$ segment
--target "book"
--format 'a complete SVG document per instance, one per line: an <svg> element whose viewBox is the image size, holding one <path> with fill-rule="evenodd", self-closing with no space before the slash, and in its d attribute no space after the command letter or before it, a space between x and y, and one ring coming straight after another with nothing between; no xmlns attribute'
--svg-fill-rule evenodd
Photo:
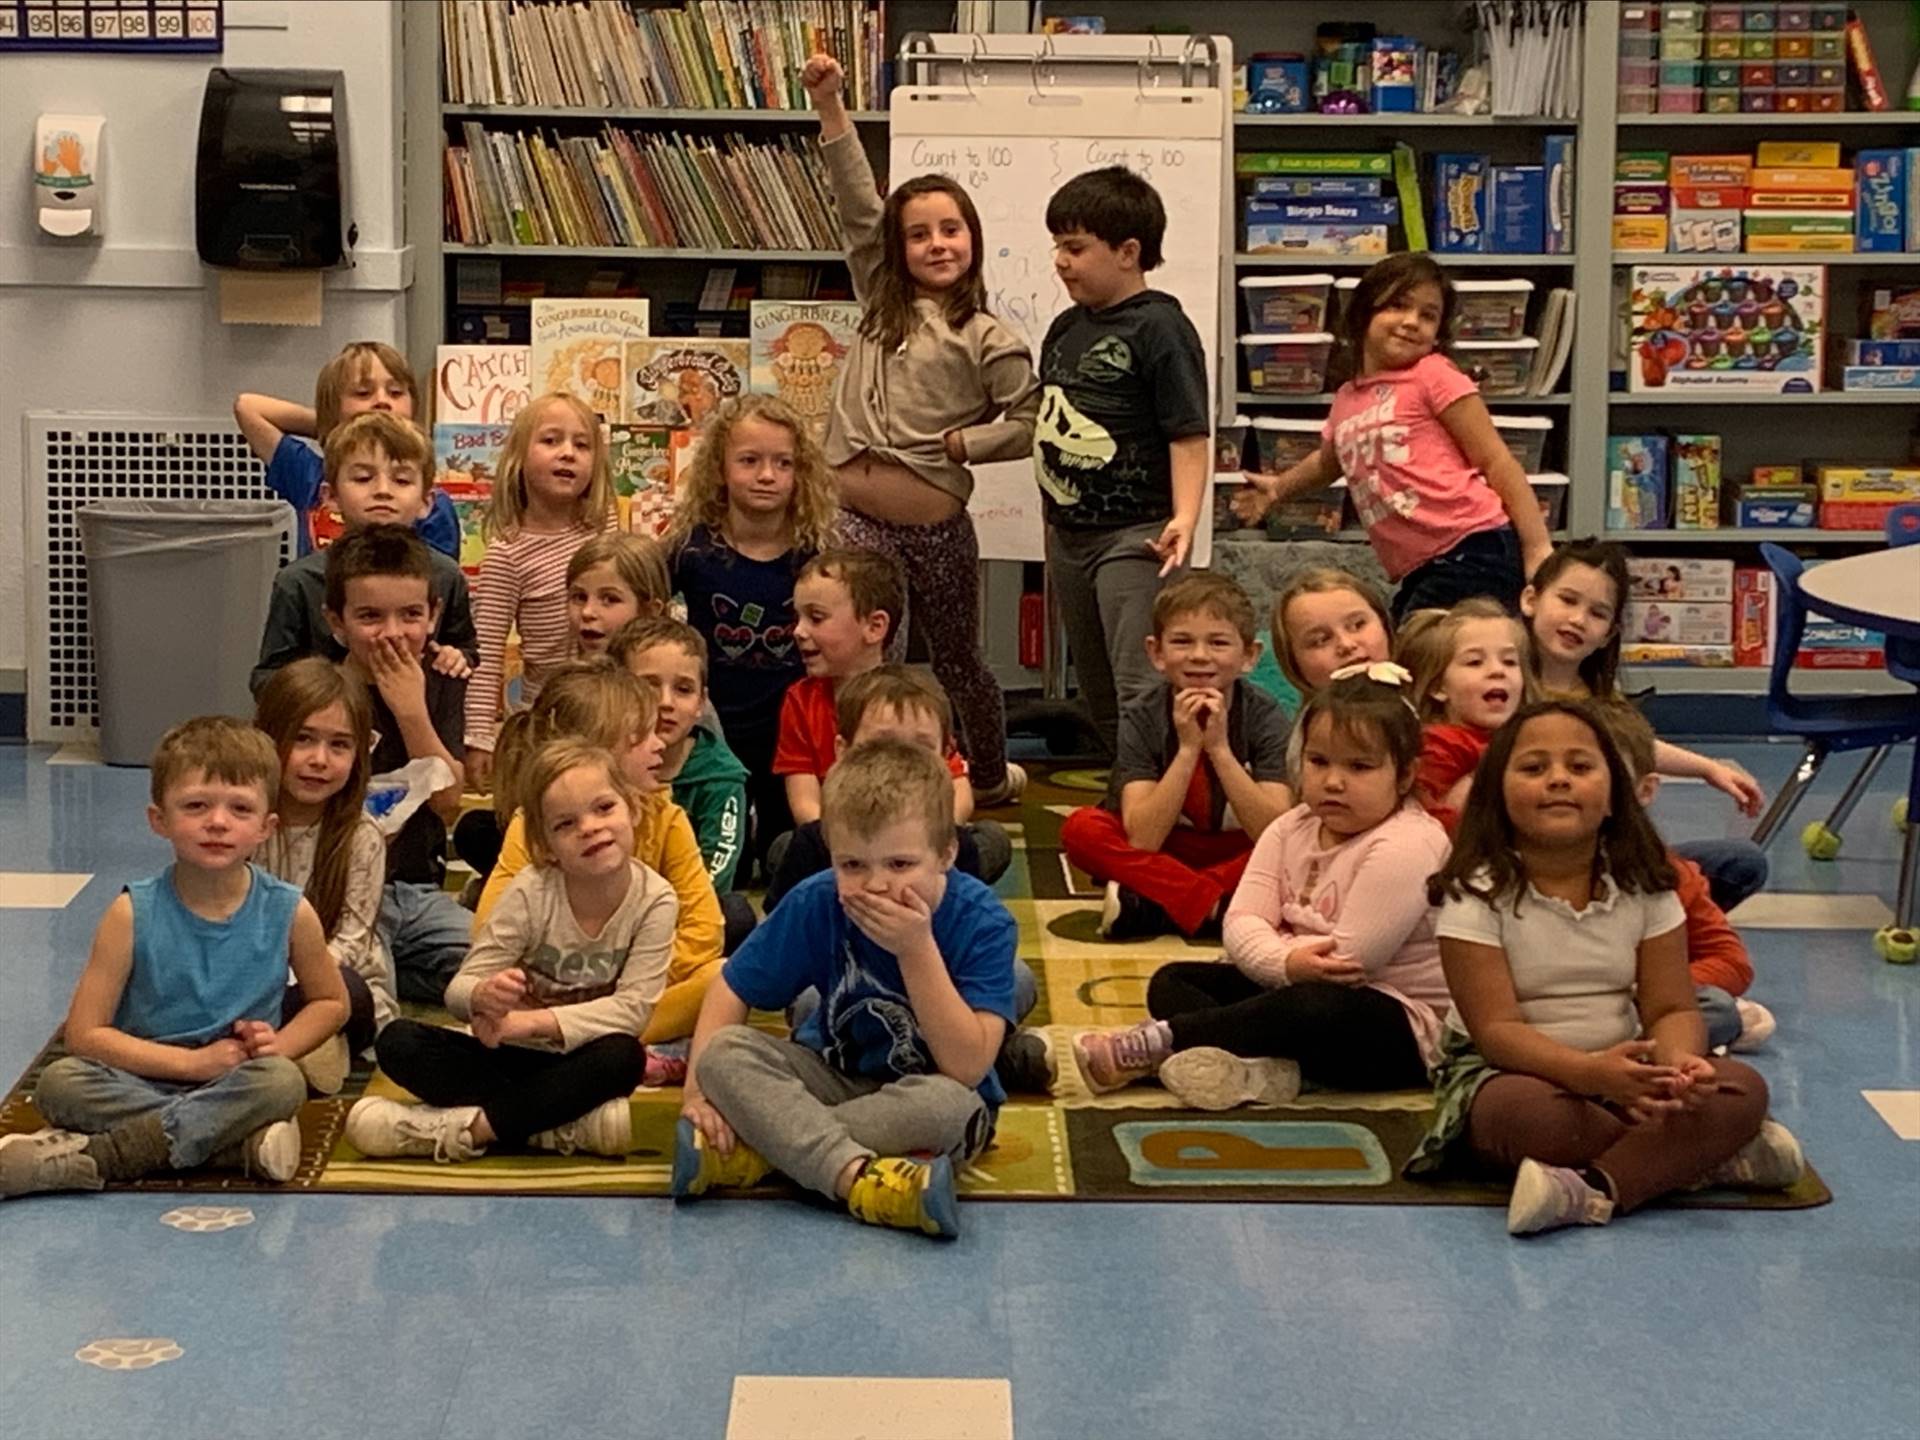
<svg viewBox="0 0 1920 1440"><path fill-rule="evenodd" d="M436 422L509 423L531 397L529 345L440 345L436 350L431 415Z"/></svg>
<svg viewBox="0 0 1920 1440"><path fill-rule="evenodd" d="M1863 23L1857 16L1850 16L1844 29L1850 69L1862 98L1864 110L1884 111L1890 108L1890 101L1886 87L1878 70L1870 41Z"/></svg>
<svg viewBox="0 0 1920 1440"><path fill-rule="evenodd" d="M531 387L538 395L558 390L578 396L604 420L623 419L625 344L648 335L649 303L646 299L542 299L532 301Z"/></svg>
<svg viewBox="0 0 1920 1440"><path fill-rule="evenodd" d="M1328 199L1306 200L1253 198L1246 202L1243 219L1250 225L1268 223L1299 224L1326 222L1346 224L1398 224L1400 216L1399 203L1396 197L1370 199Z"/></svg>
<svg viewBox="0 0 1920 1440"><path fill-rule="evenodd" d="M453 505L461 536L459 563L468 574L477 574L486 549L481 524L498 470L499 456L511 428L509 423L436 422L433 433L436 485L446 493Z"/></svg>
<svg viewBox="0 0 1920 1440"><path fill-rule="evenodd" d="M750 305L750 389L779 397L807 422L816 440L823 439L841 364L857 332L861 316L861 305L852 301L754 301Z"/></svg>
<svg viewBox="0 0 1920 1440"><path fill-rule="evenodd" d="M673 480L671 447L673 432L665 426L614 424L607 429L608 451L612 481L625 530L659 539L670 525L677 498Z"/></svg>
<svg viewBox="0 0 1920 1440"><path fill-rule="evenodd" d="M1489 249L1503 253L1544 253L1547 203L1547 172L1542 165L1494 165L1489 195Z"/></svg>
<svg viewBox="0 0 1920 1440"><path fill-rule="evenodd" d="M1544 157L1546 172L1545 252L1552 254L1572 253L1574 249L1575 137L1570 135L1548 135L1544 142Z"/></svg>
<svg viewBox="0 0 1920 1440"><path fill-rule="evenodd" d="M1301 152L1255 151L1238 153L1235 158L1235 173L1244 176L1271 175L1367 175L1387 177L1393 175L1393 155L1389 152Z"/></svg>
<svg viewBox="0 0 1920 1440"><path fill-rule="evenodd" d="M750 341L691 337L627 340L623 354L625 400L622 418L632 423L698 428L721 402L745 391L750 365Z"/></svg>

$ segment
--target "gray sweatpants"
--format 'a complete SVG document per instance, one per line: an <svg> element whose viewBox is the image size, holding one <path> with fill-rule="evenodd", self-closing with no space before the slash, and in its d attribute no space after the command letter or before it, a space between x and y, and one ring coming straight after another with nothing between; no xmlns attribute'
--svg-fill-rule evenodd
<svg viewBox="0 0 1920 1440"><path fill-rule="evenodd" d="M1049 526L1046 532L1047 578L1056 596L1075 675L1095 727L1110 755L1116 750L1119 711L1149 699L1162 682L1146 654L1145 642L1152 629L1152 607L1162 584L1158 573L1162 562L1147 546L1164 530L1164 521L1112 530L1075 531Z"/></svg>
<svg viewBox="0 0 1920 1440"><path fill-rule="evenodd" d="M789 1178L832 1199L837 1178L850 1162L876 1156L900 1156L912 1151L942 1152L958 1163L978 1154L992 1138L992 1119L978 1091L943 1075L916 1075L885 1083L840 1072L808 1047L738 1024L717 1032L699 1057L698 1086L743 1140Z"/></svg>

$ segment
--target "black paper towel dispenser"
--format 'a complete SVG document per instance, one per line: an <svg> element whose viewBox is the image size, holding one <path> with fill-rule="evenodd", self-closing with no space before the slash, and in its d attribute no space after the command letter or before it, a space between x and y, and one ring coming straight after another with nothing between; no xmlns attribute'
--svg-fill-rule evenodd
<svg viewBox="0 0 1920 1440"><path fill-rule="evenodd" d="M214 68L209 72L200 120L196 185L196 240L200 259L209 265L254 270L317 269L338 266L354 238L346 223L344 75L337 71Z"/></svg>

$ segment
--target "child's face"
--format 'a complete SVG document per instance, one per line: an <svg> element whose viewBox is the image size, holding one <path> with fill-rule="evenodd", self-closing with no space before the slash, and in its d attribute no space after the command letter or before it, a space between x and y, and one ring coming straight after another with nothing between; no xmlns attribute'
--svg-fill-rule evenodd
<svg viewBox="0 0 1920 1440"><path fill-rule="evenodd" d="M1255 663L1259 643L1246 641L1235 623L1203 611L1172 615L1161 632L1146 639L1149 657L1156 670L1177 690L1214 688L1225 692Z"/></svg>
<svg viewBox="0 0 1920 1440"><path fill-rule="evenodd" d="M656 727L633 736L625 746L614 751L621 764L622 774L632 788L642 794L651 794L661 790L662 784L659 773L663 764L665 745Z"/></svg>
<svg viewBox="0 0 1920 1440"><path fill-rule="evenodd" d="M1349 728L1335 725L1333 716L1323 713L1315 715L1302 751L1301 768L1304 799L1326 830L1338 836L1356 836L1381 823L1399 809L1405 792L1388 753L1377 736L1354 735Z"/></svg>
<svg viewBox="0 0 1920 1440"><path fill-rule="evenodd" d="M592 656L603 653L609 637L623 625L644 613L642 603L609 561L587 567L569 586L567 602L569 619L579 655Z"/></svg>
<svg viewBox="0 0 1920 1440"><path fill-rule="evenodd" d="M1615 584L1602 569L1580 563L1569 564L1547 585L1538 589L1530 585L1521 594L1521 610L1528 617L1533 642L1545 657L1565 666L1576 666L1605 645L1615 631L1619 616Z"/></svg>
<svg viewBox="0 0 1920 1440"><path fill-rule="evenodd" d="M1375 311L1369 323L1365 343L1369 367L1379 369L1398 369L1410 366L1432 351L1437 343L1443 302L1439 286L1431 282L1423 282L1408 288Z"/></svg>
<svg viewBox="0 0 1920 1440"><path fill-rule="evenodd" d="M412 418L414 410L413 397L406 385L391 375L378 358L368 355L357 379L350 384L340 398L339 411L342 420L375 410L386 411L403 418Z"/></svg>
<svg viewBox="0 0 1920 1440"><path fill-rule="evenodd" d="M1489 730L1496 729L1512 714L1522 698L1521 647L1512 620L1488 618L1468 620L1457 630L1453 656L1433 693L1445 706L1448 721Z"/></svg>
<svg viewBox="0 0 1920 1440"><path fill-rule="evenodd" d="M910 198L899 211L908 273L920 290L938 294L949 289L967 274L973 258L972 236L954 196L943 192L935 192Z"/></svg>
<svg viewBox="0 0 1920 1440"><path fill-rule="evenodd" d="M792 432L785 427L754 415L738 420L732 427L727 440L723 477L729 509L734 513L751 516L783 514L791 502L795 485L795 440Z"/></svg>
<svg viewBox="0 0 1920 1440"><path fill-rule="evenodd" d="M883 611L864 617L858 615L847 587L838 579L812 573L802 578L795 586L795 642L809 675L840 677L857 672L863 663L877 659L885 638L887 618Z"/></svg>
<svg viewBox="0 0 1920 1440"><path fill-rule="evenodd" d="M669 749L689 736L704 704L705 694L700 661L678 644L669 642L651 647L628 657L628 669L654 687L659 704L655 731L664 749Z"/></svg>
<svg viewBox="0 0 1920 1440"><path fill-rule="evenodd" d="M945 893L947 875L956 851L951 845L944 852L934 850L929 843L927 823L920 817L905 817L886 823L869 836L829 832L829 843L837 892L843 900L857 894L884 895L902 904L909 891L918 894L930 910L937 909Z"/></svg>
<svg viewBox="0 0 1920 1440"><path fill-rule="evenodd" d="M1288 602L1283 618L1286 637L1299 673L1310 689L1318 690L1326 685L1334 672L1347 665L1389 660L1391 647L1383 622L1365 598L1350 589L1303 593Z"/></svg>
<svg viewBox="0 0 1920 1440"><path fill-rule="evenodd" d="M226 871L246 863L258 847L273 834L277 822L262 784L219 781L200 771L189 771L166 792L162 805L148 805L149 824L154 833L172 844L177 862L208 873Z"/></svg>
<svg viewBox="0 0 1920 1440"><path fill-rule="evenodd" d="M842 749L865 741L882 738L898 739L921 747L936 755L945 756L945 739L936 716L924 709L910 706L904 709L888 705L876 704L868 707L859 719L852 737L842 737Z"/></svg>
<svg viewBox="0 0 1920 1440"><path fill-rule="evenodd" d="M352 454L329 481L324 498L330 497L348 528L357 529L382 522L412 526L429 512L428 492L419 466L409 461L396 461L375 447L363 447Z"/></svg>
<svg viewBox="0 0 1920 1440"><path fill-rule="evenodd" d="M347 581L344 612L328 611L326 617L335 638L364 669L375 646L395 643L404 653L423 655L437 620L438 608L430 597L428 581L410 575L360 576Z"/></svg>
<svg viewBox="0 0 1920 1440"><path fill-rule="evenodd" d="M346 785L356 758L357 742L343 704L336 702L312 713L301 723L284 764L280 797L308 807L321 807Z"/></svg>
<svg viewBox="0 0 1920 1440"><path fill-rule="evenodd" d="M1083 230L1076 229L1053 235L1054 269L1069 297L1077 304L1097 310L1120 297L1131 282L1139 277L1139 242L1130 238L1115 247Z"/></svg>
<svg viewBox="0 0 1920 1440"><path fill-rule="evenodd" d="M1584 841L1597 834L1611 810L1609 770L1593 729L1573 715L1551 712L1530 718L1520 729L1503 778L1503 799L1514 830L1522 839L1537 843Z"/></svg>
<svg viewBox="0 0 1920 1440"><path fill-rule="evenodd" d="M601 765L578 765L562 773L545 789L541 805L544 842L563 873L575 878L594 878L614 873L626 867L634 847L634 821L629 805Z"/></svg>
<svg viewBox="0 0 1920 1440"><path fill-rule="evenodd" d="M598 437L595 428L585 424L572 406L555 401L547 406L534 424L522 472L531 500L558 508L570 506L588 489Z"/></svg>

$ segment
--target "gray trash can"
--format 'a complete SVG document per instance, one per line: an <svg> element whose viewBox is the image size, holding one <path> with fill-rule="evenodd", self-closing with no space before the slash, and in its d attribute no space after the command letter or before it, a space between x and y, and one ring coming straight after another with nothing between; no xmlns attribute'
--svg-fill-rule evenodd
<svg viewBox="0 0 1920 1440"><path fill-rule="evenodd" d="M101 756L108 764L145 766L158 739L175 723L198 714L251 715L250 673L258 653L274 576L294 519L291 507L279 500L120 499L87 504L77 512L88 569L90 616L99 704Z"/></svg>

